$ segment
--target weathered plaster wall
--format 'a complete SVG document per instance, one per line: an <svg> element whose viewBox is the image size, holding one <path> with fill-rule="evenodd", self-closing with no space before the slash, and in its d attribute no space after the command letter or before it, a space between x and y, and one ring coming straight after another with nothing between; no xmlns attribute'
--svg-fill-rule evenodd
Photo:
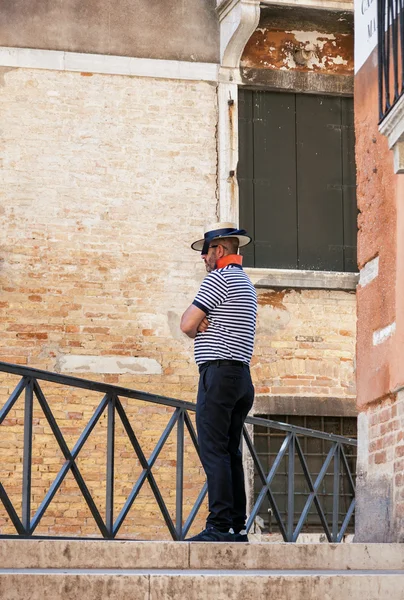
<svg viewBox="0 0 404 600"><path fill-rule="evenodd" d="M353 358L356 328L355 301L355 293L330 290L270 290L258 289L259 309L257 327L257 341L253 359L253 371L256 382L256 408L259 412L263 410L268 396L294 396L298 398L295 410L299 410L300 401L302 414L312 414L307 408L306 398L317 397L320 402L327 398L353 399L355 395L353 368Z"/></svg>
<svg viewBox="0 0 404 600"><path fill-rule="evenodd" d="M358 264L360 270L373 259L379 256L378 274L369 284L358 286L358 317L357 358L358 405L363 406L381 399L391 391L391 352L393 340L389 338L382 343L374 343L374 334L394 323L396 312L395 297L396 275L396 177L393 171L392 153L388 149L386 138L378 133L378 90L376 60L376 50L355 77L355 109L357 178L357 193L359 214L358 221Z"/></svg>
<svg viewBox="0 0 404 600"><path fill-rule="evenodd" d="M357 478L357 494L356 529L355 542L404 542L404 399L404 395L401 391L394 400L388 399L381 403L372 406L365 412L361 412L359 416L359 436Z"/></svg>
<svg viewBox="0 0 404 600"><path fill-rule="evenodd" d="M241 72L244 83L271 89L289 89L299 92L353 95L353 29L352 14L345 12L332 12L296 7L274 7L262 8L259 26L250 39L244 51L241 62Z"/></svg>
<svg viewBox="0 0 404 600"><path fill-rule="evenodd" d="M328 74L353 74L353 31L352 16L348 13L328 13L324 11L305 11L300 8L264 9L259 25L246 46L242 59L242 67L252 68L322 72Z"/></svg>
<svg viewBox="0 0 404 600"><path fill-rule="evenodd" d="M396 317L395 350L392 362L391 376L393 389L399 389L404 388L404 359L403 355L404 343L404 310L402 303L404 296L404 202L404 176L400 175L397 179L397 241L396 264L396 306L398 307L396 311Z"/></svg>
<svg viewBox="0 0 404 600"><path fill-rule="evenodd" d="M215 0L152 0L85 0L66 0L56 3L51 0L43 0L36 2L29 0L4 0L1 7L2 17L0 21L0 46L49 49L91 53L205 62L219 62L219 27L215 9Z"/></svg>
<svg viewBox="0 0 404 600"><path fill-rule="evenodd" d="M404 220L402 211L403 185L400 176L394 175L392 152L388 150L387 141L378 131L377 48L355 76L356 147L359 219L358 260L361 276L357 294L358 331L357 338L357 386L359 414L359 431L357 496L356 541L378 542L404 542L404 533L402 525L404 512L403 445L404 410L402 390L398 391L403 381L404 340L402 281L402 235Z"/></svg>

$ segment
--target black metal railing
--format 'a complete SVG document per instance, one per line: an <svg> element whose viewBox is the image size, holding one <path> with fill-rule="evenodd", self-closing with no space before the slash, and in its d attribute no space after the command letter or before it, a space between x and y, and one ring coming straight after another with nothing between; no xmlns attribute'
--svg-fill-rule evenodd
<svg viewBox="0 0 404 600"><path fill-rule="evenodd" d="M404 94L404 0L377 0L378 4L378 55L379 77L379 117L381 122L390 111Z"/></svg>
<svg viewBox="0 0 404 600"><path fill-rule="evenodd" d="M22 377L0 411L0 427L20 397L24 392L23 427L22 485L21 517L18 513L0 480L0 499L16 533L4 535L0 530L0 537L32 537L67 475L71 472L102 536L108 540L116 537L143 485L148 481L171 537L175 540L184 540L206 496L206 481L184 523L184 469L185 431L199 455L197 437L190 415L195 411L195 404L115 386L0 362L0 372ZM316 510L327 538L331 542L341 542L354 512L355 504L355 483L345 449L357 446L357 440L255 417L249 417L244 432L245 449L250 455L263 486L248 519L247 528L251 528L265 498L268 498L271 509L284 540L291 542L296 541L312 507ZM104 395L74 446L70 449L43 390L44 382L95 392ZM64 458L63 464L34 514L31 509L32 489L33 406L34 400L38 402ZM106 488L105 519L101 515L77 463L81 450L105 412L107 420L106 467ZM147 458L120 399L134 399L171 408L173 412L153 451ZM118 414L134 456L139 460L142 469L118 515L114 515L115 455L116 418ZM176 497L174 519L170 514L153 472L158 456L176 425ZM285 434L282 445L268 472L264 470L248 430L248 424L274 429ZM320 471L312 476L300 442L301 435L328 441L330 447ZM282 516L273 493L272 485L280 464L287 459L288 484L286 517ZM321 501L321 486L331 468L333 476L333 506L331 523L327 521ZM295 499L295 481L298 465L307 485L307 498L302 511L296 512ZM340 497L343 479L348 482L351 498L341 521Z"/></svg>

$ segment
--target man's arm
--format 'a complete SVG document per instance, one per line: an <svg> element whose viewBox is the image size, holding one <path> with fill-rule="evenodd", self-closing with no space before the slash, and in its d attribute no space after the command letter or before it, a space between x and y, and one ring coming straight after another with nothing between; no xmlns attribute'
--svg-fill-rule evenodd
<svg viewBox="0 0 404 600"><path fill-rule="evenodd" d="M197 333L200 332L206 331L209 323L206 317L206 313L202 310L193 304L191 304L183 314L181 320L180 327L182 332L192 339L196 337Z"/></svg>

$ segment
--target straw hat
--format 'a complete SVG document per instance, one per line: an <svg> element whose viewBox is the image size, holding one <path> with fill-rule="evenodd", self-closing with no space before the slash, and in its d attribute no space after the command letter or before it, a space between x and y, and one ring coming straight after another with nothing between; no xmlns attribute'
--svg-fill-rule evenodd
<svg viewBox="0 0 404 600"><path fill-rule="evenodd" d="M239 241L239 248L247 245L253 240L244 229L238 229L235 223L229 222L220 222L209 226L205 229L204 238L196 241L191 244L191 248L194 250L199 251L203 254L207 254L210 244L213 240L225 237L236 237Z"/></svg>

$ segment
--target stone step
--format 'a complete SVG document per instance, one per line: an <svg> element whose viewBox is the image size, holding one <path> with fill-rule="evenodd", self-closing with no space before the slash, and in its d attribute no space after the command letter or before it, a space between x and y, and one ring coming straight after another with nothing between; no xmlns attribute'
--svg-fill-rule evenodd
<svg viewBox="0 0 404 600"><path fill-rule="evenodd" d="M42 569L28 570L11 570L1 569L0 574L0 599L5 600L77 600L83 596L87 600L121 600L127 598L131 600L259 600L343 600L347 598L373 600L404 600L404 571L335 570L331 571L271 570L136 570L118 569L110 571L100 569L92 570L77 569L65 570Z"/></svg>
<svg viewBox="0 0 404 600"><path fill-rule="evenodd" d="M258 543L242 544L169 542L161 541L155 542L88 540L0 539L0 569L46 569L50 567L57 569L161 569L256 570L373 570L398 571L404 569L404 544L314 544Z"/></svg>

